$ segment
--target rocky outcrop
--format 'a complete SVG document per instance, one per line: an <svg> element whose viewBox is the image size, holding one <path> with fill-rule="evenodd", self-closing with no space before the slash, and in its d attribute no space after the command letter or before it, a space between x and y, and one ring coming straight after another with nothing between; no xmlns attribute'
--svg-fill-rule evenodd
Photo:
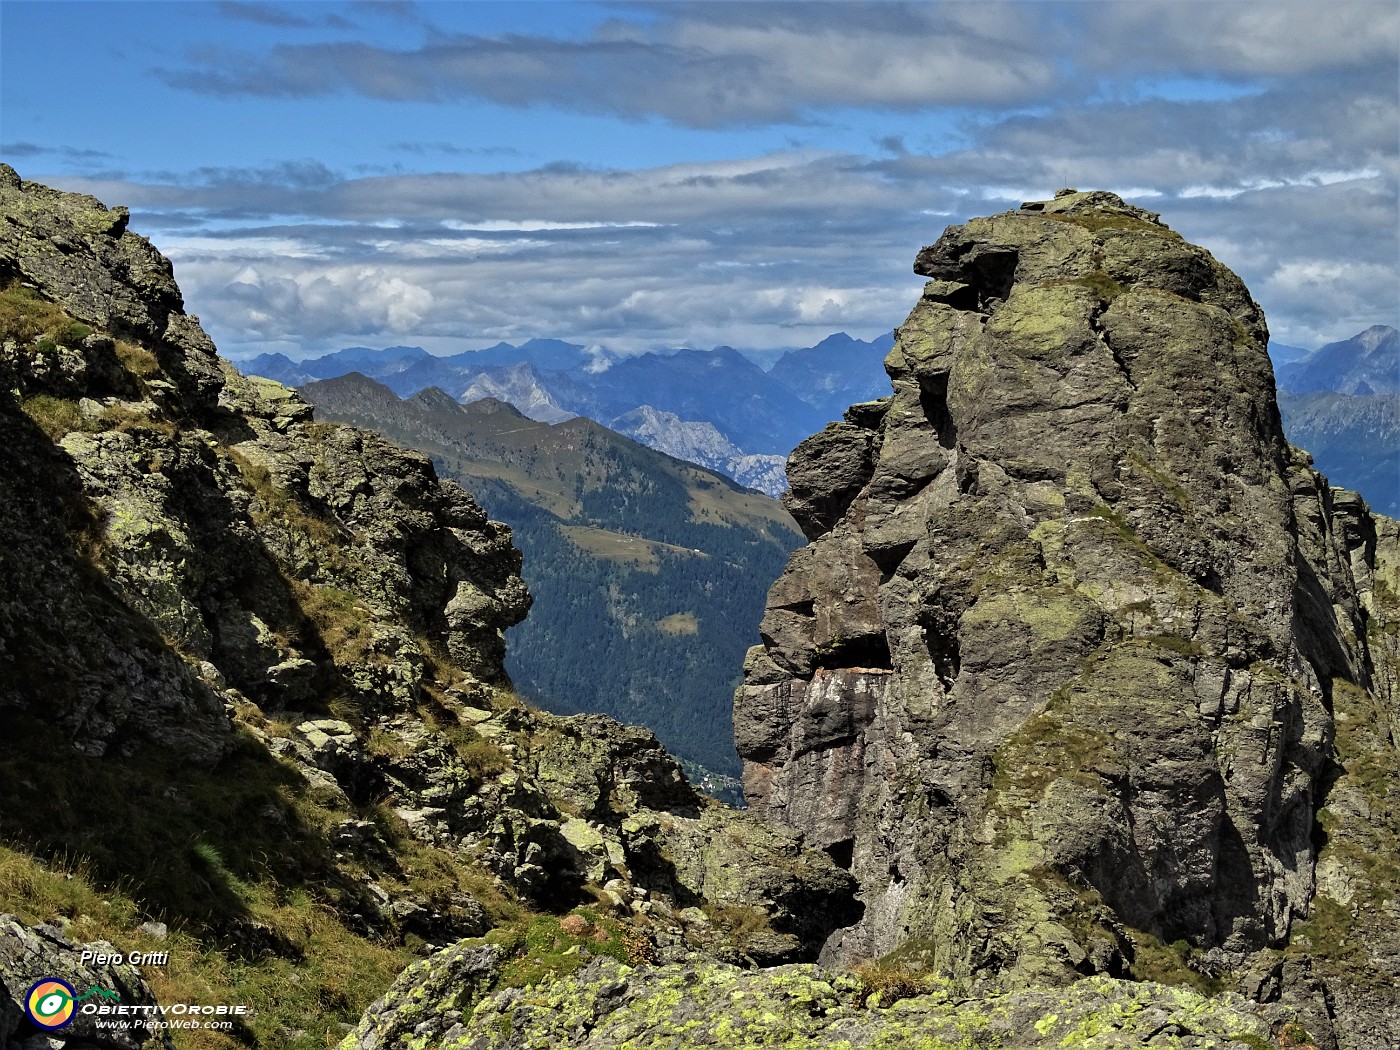
<svg viewBox="0 0 1400 1050"><path fill-rule="evenodd" d="M131 964L110 961L119 951L107 942L75 944L55 925L28 927L9 914L0 914L0 1050L14 1050L61 1045L72 1050L136 1050L140 1048L171 1048L175 1045L169 1034L146 1026L141 1010L155 1007L155 999L139 970ZM49 1012L56 1021L71 1013L71 1019L59 1028L48 1030L32 1022L26 1011L31 989L57 977L67 985L74 1002L70 1007L60 999L51 1001L58 1009ZM114 1014L116 1006L129 1008L125 1016ZM50 1043L50 1032L62 1043ZM88 1008L108 1008L104 1014Z"/></svg>
<svg viewBox="0 0 1400 1050"><path fill-rule="evenodd" d="M504 634L530 607L510 533L429 461L358 428L319 422L303 398L273 381L243 376L218 357L195 317L186 314L168 262L100 202L27 183L0 166L0 653L0 854L24 877L5 875L31 920L61 913L118 939L159 917L188 945L277 968L323 951L343 967L319 994L313 976L288 994L315 1004L316 1017L268 1020L284 1003L260 1003L247 1038L272 1045L323 1035L367 1004L343 989L341 974L435 948L590 901L650 957L701 950L748 965L813 957L832 929L854 920L852 877L787 833L702 799L652 734L599 716L552 717L525 709L503 671ZM70 894L41 892L45 877L66 878L129 908L82 915ZM209 987L183 967L162 988ZM5 986L28 971L0 959Z"/></svg>
<svg viewBox="0 0 1400 1050"><path fill-rule="evenodd" d="M928 963L970 986L1011 979L1065 980L1079 973L1140 974L1152 946L1175 941L1200 969L1225 972L1285 946L1317 909L1319 810L1336 794L1343 695L1393 712L1377 611L1385 525L1351 494L1334 491L1282 437L1262 314L1237 276L1144 211L1110 194L1072 192L953 228L919 254L914 270L930 279L886 361L893 395L853 409L792 454L789 505L810 539L774 586L734 713L752 809L826 851L860 880L864 917L828 941L825 959L850 959L914 945Z"/></svg>
<svg viewBox="0 0 1400 1050"><path fill-rule="evenodd" d="M942 981L879 984L867 976L823 971L813 966L790 966L755 972L698 960L681 965L632 967L602 955L571 976L528 987L495 987L500 954L490 946L457 947L423 963L378 1002L342 1044L342 1050L377 1050L424 1045L450 1050L519 1050L543 1046L588 1050L659 1047L762 1047L779 1045L850 1050L912 1050L936 1047L997 1047L1006 1050L1071 1046L1110 1050L1156 1045L1205 1050L1226 1046L1305 1046L1306 1033L1288 1008L1258 1005L1235 995L1209 999L1189 990L1099 978L1083 981L1071 989L1030 988L974 1000L959 997Z"/></svg>
<svg viewBox="0 0 1400 1050"><path fill-rule="evenodd" d="M1363 492L1372 509L1392 517L1400 516L1400 473L1394 466L1400 459L1400 394L1351 395L1329 392L1294 394L1280 388L1279 404L1289 442L1307 449L1320 469L1332 483Z"/></svg>
<svg viewBox="0 0 1400 1050"><path fill-rule="evenodd" d="M500 631L522 617L528 605L508 531L487 518L459 488L440 484L427 460L364 433L314 424L309 406L274 382L246 379L219 360L195 318L186 315L168 262L143 239L126 231L124 211L20 181L6 168L0 175L0 269L14 322L0 357L8 445L4 534L5 610L0 616L0 658L10 666L0 689L0 706L34 709L36 683L43 682L46 717L57 716L82 750L93 755L143 739L181 746L210 761L228 749L233 735L225 709L247 699L270 708L294 707L338 692L357 703L405 708L416 698L432 645L442 645L481 688L502 682ZM66 316L59 339L25 340L44 315Z"/></svg>
<svg viewBox="0 0 1400 1050"><path fill-rule="evenodd" d="M598 715L553 717L513 707L497 712L463 708L477 735L492 750L467 754L475 768L408 719L389 728L399 743L376 739L374 755L363 749L344 726L340 739L361 765L376 768L415 837L451 849L468 849L505 884L538 906L552 910L600 896L614 915L633 918L664 943L684 944L736 960L767 963L814 957L830 931L854 919L854 880L821 853L802 849L795 836L700 796L651 733ZM718 926L690 930L680 913L702 907L718 909ZM757 923L736 941L725 928ZM318 739L315 728L304 729L309 744Z"/></svg>

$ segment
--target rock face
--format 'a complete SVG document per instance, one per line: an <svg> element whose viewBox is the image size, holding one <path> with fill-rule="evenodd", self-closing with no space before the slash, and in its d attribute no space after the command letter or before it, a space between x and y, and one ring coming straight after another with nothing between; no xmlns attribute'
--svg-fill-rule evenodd
<svg viewBox="0 0 1400 1050"><path fill-rule="evenodd" d="M99 1006L119 1004L129 1007L152 1007L156 1000L136 966L84 961L84 953L112 956L117 950L106 942L75 944L54 926L27 927L12 915L0 913L0 1050L59 1045L75 1050L136 1050L140 1047L173 1050L175 1044L168 1035L135 1023L127 1030L98 1027L99 1015L84 1013L79 1005L71 1022L61 1030L61 1044L51 1044L43 1030L29 1020L25 1012L27 993L37 984L58 975L72 986L76 995Z"/></svg>
<svg viewBox="0 0 1400 1050"><path fill-rule="evenodd" d="M1354 395L1325 392L1299 395L1280 390L1279 403L1289 441L1309 450L1318 466L1333 482L1363 493L1373 509L1392 517L1400 514L1400 473L1394 466L1400 459L1400 394Z"/></svg>
<svg viewBox="0 0 1400 1050"><path fill-rule="evenodd" d="M179 745L210 761L228 749L233 735L224 707L245 698L272 708L291 708L338 692L380 708L411 703L434 645L453 656L480 690L503 681L501 631L522 618L529 605L507 529L490 521L461 489L439 483L428 461L360 431L314 424L309 406L274 382L246 379L220 360L196 319L186 314L168 262L142 238L125 231L125 211L21 181L9 168L0 169L0 278L10 289L17 327L55 307L70 318L59 340L8 338L0 355L5 431L3 593L0 608L0 707L36 708L35 684L82 751L95 755L141 740Z"/></svg>
<svg viewBox="0 0 1400 1050"><path fill-rule="evenodd" d="M1342 692L1393 720L1393 606L1377 574L1394 527L1318 475L1282 437L1262 314L1237 276L1147 213L1105 192L1072 192L953 228L919 254L914 270L930 280L886 359L893 395L857 407L797 448L789 462L790 508L810 539L775 585L735 703L736 734L752 809L846 865L860 881L863 919L828 940L823 958L842 961L915 946L931 964L966 983L1140 972L1147 945L1177 941L1218 970L1246 967L1262 949L1285 950L1303 918L1317 915L1319 814L1347 757L1334 751ZM1366 753L1393 767L1394 747L1370 742Z"/></svg>

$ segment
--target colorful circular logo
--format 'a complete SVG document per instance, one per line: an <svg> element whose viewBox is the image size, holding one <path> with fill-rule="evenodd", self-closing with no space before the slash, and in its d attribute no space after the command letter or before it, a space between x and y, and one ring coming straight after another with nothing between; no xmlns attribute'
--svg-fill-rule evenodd
<svg viewBox="0 0 1400 1050"><path fill-rule="evenodd" d="M58 978L44 978L30 988L25 1000L26 1012L30 1020L42 1028L53 1030L60 1029L71 1023L74 1017L76 992L70 984Z"/></svg>

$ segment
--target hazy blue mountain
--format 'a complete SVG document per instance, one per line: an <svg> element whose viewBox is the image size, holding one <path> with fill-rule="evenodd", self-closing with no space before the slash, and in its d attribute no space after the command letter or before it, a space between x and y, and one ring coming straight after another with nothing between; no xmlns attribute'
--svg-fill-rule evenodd
<svg viewBox="0 0 1400 1050"><path fill-rule="evenodd" d="M1276 368L1282 365L1298 361L1310 355L1313 351L1309 349L1271 341L1267 348L1268 353Z"/></svg>
<svg viewBox="0 0 1400 1050"><path fill-rule="evenodd" d="M1351 395L1334 392L1295 393L1279 391L1279 403L1288 440L1311 453L1318 468L1335 484L1361 493L1377 512L1400 518L1400 394Z"/></svg>
<svg viewBox="0 0 1400 1050"><path fill-rule="evenodd" d="M1278 387L1297 393L1332 391L1348 394L1380 394L1400 392L1400 332L1388 326L1376 325L1346 340L1327 344L1301 360L1284 365L1277 370Z"/></svg>
<svg viewBox="0 0 1400 1050"><path fill-rule="evenodd" d="M457 386L464 388L470 382L467 378L468 372L451 363L452 359L434 356L414 360L406 368L389 375L375 376L401 397L407 397L429 387L438 387L450 391Z"/></svg>
<svg viewBox="0 0 1400 1050"><path fill-rule="evenodd" d="M1334 484L1359 492L1375 509L1390 516L1400 515L1400 333L1388 326L1376 325L1346 340L1337 341L1310 352L1269 344L1275 363L1279 405L1288 441L1312 454L1316 465Z"/></svg>
<svg viewBox="0 0 1400 1050"><path fill-rule="evenodd" d="M846 408L851 404L880 397L889 392L889 380L883 369L883 360L893 346L893 332L869 341L856 340L843 332L828 337L813 347L786 352L769 371L770 376L780 381L802 400L816 408L830 420L839 419Z"/></svg>
<svg viewBox="0 0 1400 1050"><path fill-rule="evenodd" d="M785 354L791 351L782 348L762 349L740 348L739 352L766 371L770 371L775 363Z"/></svg>
<svg viewBox="0 0 1400 1050"><path fill-rule="evenodd" d="M786 490L785 455L747 453L730 442L712 423L682 420L673 413L662 412L649 405L644 405L608 422L611 428L665 454L718 471L746 486L776 497Z"/></svg>
<svg viewBox="0 0 1400 1050"><path fill-rule="evenodd" d="M529 363L541 372L571 372L588 368L594 362L594 358L583 345L557 340L536 338L514 347L505 342L483 350L466 352L448 359L459 367L477 370L493 366Z"/></svg>
<svg viewBox="0 0 1400 1050"><path fill-rule="evenodd" d="M247 361L238 362L240 369L247 374L260 376L274 380L290 387L295 387L317 378L300 365L281 353L265 353Z"/></svg>
<svg viewBox="0 0 1400 1050"><path fill-rule="evenodd" d="M784 385L731 347L719 347L713 351L683 350L670 356L647 354L620 360L606 371L591 377L601 413L598 418L616 418L644 404L674 414L682 420L710 422L736 446L747 452L786 454L798 443L828 421Z"/></svg>
<svg viewBox="0 0 1400 1050"><path fill-rule="evenodd" d="M329 378L353 371L379 378L402 371L418 361L433 357L424 348L413 346L394 346L381 349L362 347L351 347L316 358L299 362L300 369L317 378Z"/></svg>
<svg viewBox="0 0 1400 1050"><path fill-rule="evenodd" d="M491 396L509 402L533 419L556 422L575 414L607 424L617 421L641 441L673 455L692 451L697 461L774 495L785 485L781 462L798 442L839 416L849 404L881 395L888 385L881 363L893 341L890 334L866 342L838 332L812 347L783 351L769 371L731 346L708 351L675 347L623 358L602 348L549 339L533 339L517 346L503 342L487 348L438 357L416 347L352 348L299 363L279 354L264 355L246 364L247 370L295 386L356 371L384 383L401 398L435 386L463 402ZM646 409L645 425L628 426L642 409Z"/></svg>

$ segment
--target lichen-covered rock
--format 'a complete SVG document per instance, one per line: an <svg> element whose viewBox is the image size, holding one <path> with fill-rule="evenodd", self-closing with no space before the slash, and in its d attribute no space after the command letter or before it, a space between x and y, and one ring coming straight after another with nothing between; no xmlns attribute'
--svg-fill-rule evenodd
<svg viewBox="0 0 1400 1050"><path fill-rule="evenodd" d="M642 807L658 810L695 810L700 801L675 759L663 749L649 730L623 725L603 715L578 715L554 721L558 733L530 753L530 765L542 786L586 817L597 818Z"/></svg>
<svg viewBox="0 0 1400 1050"><path fill-rule="evenodd" d="M1334 713L1353 692L1393 712L1393 656L1376 636L1377 520L1355 499L1333 491L1282 439L1262 314L1237 276L1146 212L1105 193L1073 193L949 229L915 264L930 281L886 361L894 395L875 412L862 407L793 454L794 512L811 538L774 587L734 714L752 809L848 866L861 883L864 917L828 942L825 959L881 955L913 939L926 944L928 963L960 978L1062 981L1082 973L1132 974L1149 943L1180 941L1230 969L1262 949L1283 949L1300 921L1315 914L1316 816L1336 778Z"/></svg>
<svg viewBox="0 0 1400 1050"><path fill-rule="evenodd" d="M7 272L21 274L77 319L146 341L161 341L173 316L183 314L183 301L174 280L172 265L143 238L126 231L130 211L123 207L108 208L94 198L54 190L35 183L24 183L12 168L0 165L0 195L4 208L4 236L0 240L0 266Z"/></svg>
<svg viewBox="0 0 1400 1050"><path fill-rule="evenodd" d="M576 1050L633 1050L783 1046L861 1050L936 1050L960 1047L996 1047L1009 1050L1074 1046L1094 1050L1123 1050L1149 1045L1208 1050L1245 1046L1305 1045L1306 1034L1288 1008L1261 1006L1234 995L1210 999L1184 989L1095 977L1067 989L1025 988L977 999L956 995L947 986L931 980L909 997L886 1002L857 976L824 971L813 966L788 966L756 972L705 962L634 968L600 957L571 976L530 986L491 990L477 965L484 949L457 949L419 965L412 981L402 980L342 1043L342 1050L405 1050L424 1046L449 1050L524 1050L548 1046ZM467 960L465 980L450 978Z"/></svg>
<svg viewBox="0 0 1400 1050"><path fill-rule="evenodd" d="M224 708L246 697L268 708L294 708L341 693L368 710L406 710L417 701L438 645L477 689L504 683L502 630L521 619L529 605L508 533L457 487L438 480L427 460L360 431L312 422L310 406L278 384L244 378L220 360L195 319L186 315L167 260L125 226L125 211L23 181L8 168L0 173L0 280L16 298L16 313L61 309L82 331L68 344L6 335L0 418L9 450L3 470L0 636L0 707L18 707L64 725L80 749L94 755L142 740L182 747L197 761L213 761L231 746L233 735Z"/></svg>
<svg viewBox="0 0 1400 1050"><path fill-rule="evenodd" d="M46 925L28 927L9 914L0 914L0 1050L36 1050L58 1044L71 1050L135 1050L139 1048L174 1048L170 1035L135 1023L128 1028L99 1027L100 1015L83 1011L83 1005L153 1007L157 1002L140 972L132 965L84 961L84 952L111 957L118 949L104 942L78 944L69 940L59 928ZM29 990L41 981L54 978L67 982L82 1001L73 1006L73 1020L61 1029L48 1032L33 1023L26 1015L25 1002Z"/></svg>
<svg viewBox="0 0 1400 1050"><path fill-rule="evenodd" d="M342 1045L367 1050L405 1050L440 1046L463 1033L462 1019L470 1015L474 1003L494 985L503 952L494 945L460 943L406 969L386 995L371 1006L357 1028Z"/></svg>

